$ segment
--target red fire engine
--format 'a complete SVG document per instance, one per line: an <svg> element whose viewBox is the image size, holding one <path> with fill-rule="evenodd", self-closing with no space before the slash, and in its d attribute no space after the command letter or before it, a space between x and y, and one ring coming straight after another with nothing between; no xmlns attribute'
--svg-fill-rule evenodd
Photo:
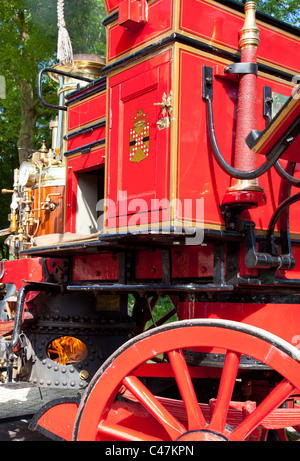
<svg viewBox="0 0 300 461"><path fill-rule="evenodd" d="M53 144L50 150L44 145L15 171L8 240L11 258L1 262L1 377L6 384L27 383L44 388L65 389L67 396L43 406L31 423L31 428L63 440L180 441L222 440L267 440L276 433L280 440L286 440L285 427L300 427L300 294L299 161L300 103L296 77L300 73L299 30L261 13L252 0L243 5L231 0L105 0L107 39L106 63L92 56L74 56L74 66L58 65L40 71L38 86L41 102L47 106L42 90L45 74L58 81L59 106L49 105L59 113L52 124ZM157 320L154 315L161 298L170 299L170 311ZM79 389L78 397L68 396L68 391Z"/></svg>

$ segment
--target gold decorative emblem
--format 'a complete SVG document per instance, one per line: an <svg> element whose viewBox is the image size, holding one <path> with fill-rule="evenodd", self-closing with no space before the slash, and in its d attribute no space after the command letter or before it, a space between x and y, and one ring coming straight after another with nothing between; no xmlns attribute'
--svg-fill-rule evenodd
<svg viewBox="0 0 300 461"><path fill-rule="evenodd" d="M132 120L134 127L130 129L130 161L138 163L148 157L149 151L149 130L150 126L149 122L145 122L148 114L146 116L141 108L137 113L135 118Z"/></svg>

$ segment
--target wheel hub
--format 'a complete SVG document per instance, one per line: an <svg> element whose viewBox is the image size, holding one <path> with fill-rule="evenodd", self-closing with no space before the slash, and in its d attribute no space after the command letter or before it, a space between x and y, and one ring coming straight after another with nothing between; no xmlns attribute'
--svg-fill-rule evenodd
<svg viewBox="0 0 300 461"><path fill-rule="evenodd" d="M200 430L188 431L177 439L177 441L228 441L228 440L223 434L208 429L204 429Z"/></svg>

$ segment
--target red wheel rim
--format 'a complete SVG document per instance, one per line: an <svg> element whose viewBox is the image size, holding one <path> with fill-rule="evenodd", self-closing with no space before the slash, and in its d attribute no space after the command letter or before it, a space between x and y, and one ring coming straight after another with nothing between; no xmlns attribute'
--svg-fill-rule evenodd
<svg viewBox="0 0 300 461"><path fill-rule="evenodd" d="M280 406L295 389L300 389L300 352L288 343L263 330L236 322L217 320L194 320L177 322L168 326L164 326L138 336L117 350L99 370L93 378L82 399L75 424L74 439L79 441L96 440L104 440L107 435L113 436L118 440L138 441L155 440L243 440L275 409ZM226 418L238 370L241 355L249 356L263 363L281 375L283 379L255 410L230 433L226 428ZM182 349L215 347L225 350L225 360L221 376L215 408L211 421L207 424L199 406L190 375L182 351ZM167 410L132 372L145 362L162 353L167 353L173 372L187 414L187 425L183 424ZM107 417L121 386L125 386L135 397L143 408L153 416L162 428L162 436L157 438L140 430L133 430L123 425L111 424Z"/></svg>

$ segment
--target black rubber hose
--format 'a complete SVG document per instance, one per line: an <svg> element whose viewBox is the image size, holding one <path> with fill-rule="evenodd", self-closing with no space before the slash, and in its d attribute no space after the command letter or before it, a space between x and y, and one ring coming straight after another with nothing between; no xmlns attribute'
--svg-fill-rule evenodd
<svg viewBox="0 0 300 461"><path fill-rule="evenodd" d="M278 160L275 164L275 169L280 176L284 179L286 180L292 185L296 187L300 187L300 180L291 175L283 168L279 162Z"/></svg>
<svg viewBox="0 0 300 461"><path fill-rule="evenodd" d="M278 219L281 214L281 213L285 211L287 207L300 200L300 193L298 193L290 197L285 200L280 204L270 220L268 232L269 236L272 236L274 233L275 226Z"/></svg>
<svg viewBox="0 0 300 461"><path fill-rule="evenodd" d="M217 162L222 169L231 176L238 179L243 179L247 180L257 178L268 171L278 160L286 148L283 144L280 149L275 149L273 153L272 150L267 158L266 162L259 167L254 170L248 171L241 171L236 169L227 163L220 152L216 138L214 127L213 116L212 102L210 99L206 99L207 107L207 116L208 132L210 141L214 156Z"/></svg>

